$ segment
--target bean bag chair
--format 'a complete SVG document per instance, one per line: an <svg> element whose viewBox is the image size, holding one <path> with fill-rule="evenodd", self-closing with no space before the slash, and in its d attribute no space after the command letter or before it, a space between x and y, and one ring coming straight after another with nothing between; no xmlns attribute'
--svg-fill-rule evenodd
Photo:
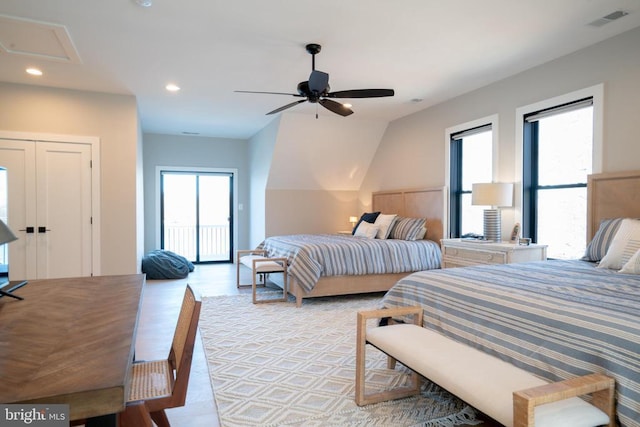
<svg viewBox="0 0 640 427"><path fill-rule="evenodd" d="M145 255L142 260L142 271L148 279L179 279L186 278L190 272L194 270L194 265L184 257L170 251L164 250L154 250Z"/></svg>

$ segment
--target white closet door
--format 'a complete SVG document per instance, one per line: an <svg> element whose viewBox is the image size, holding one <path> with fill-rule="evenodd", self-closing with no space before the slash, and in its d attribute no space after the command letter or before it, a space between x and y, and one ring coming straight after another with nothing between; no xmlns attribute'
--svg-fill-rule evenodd
<svg viewBox="0 0 640 427"><path fill-rule="evenodd" d="M11 280L88 276L92 274L91 179L91 146L87 144L0 140L0 165L8 170L8 192L9 224L20 240L9 244L9 273Z"/></svg>
<svg viewBox="0 0 640 427"><path fill-rule="evenodd" d="M71 144L38 142L36 146L37 194L37 278L52 278L86 276L91 275L92 257L91 220L91 147L84 144Z"/></svg>
<svg viewBox="0 0 640 427"><path fill-rule="evenodd" d="M8 225L19 239L8 244L9 262L10 266L9 271L10 280L37 279L36 263L32 261L36 259L37 236L34 231L27 232L27 226L35 230L36 218L36 200L35 143L31 141L17 141L0 139L0 166L7 170L8 197Z"/></svg>

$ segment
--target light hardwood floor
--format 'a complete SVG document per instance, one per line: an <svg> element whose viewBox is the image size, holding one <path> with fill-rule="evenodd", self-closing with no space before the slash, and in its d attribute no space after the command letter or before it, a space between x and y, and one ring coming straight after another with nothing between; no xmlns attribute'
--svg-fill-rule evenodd
<svg viewBox="0 0 640 427"><path fill-rule="evenodd" d="M147 280L144 291L136 342L136 360L149 360L167 358L186 284L188 283L203 296L250 294L251 288L236 289L236 268L234 264L209 264L198 265L188 278L177 280ZM173 427L220 427L215 401L211 387L201 339L198 332L195 348L186 404L184 407L166 410L169 419ZM250 283L251 279L248 269L242 269L242 283ZM494 427L495 424L484 423L484 427Z"/></svg>
<svg viewBox="0 0 640 427"><path fill-rule="evenodd" d="M242 292L250 293L250 289L237 289L235 283L235 264L210 264L206 265L198 265L188 278L177 280L146 280L136 342L136 359L149 360L167 357L184 292L187 283L203 296L224 295L236 295ZM200 336L198 331L195 347L186 404L184 407L171 409L166 411L173 427L219 427L219 422ZM245 280L250 279L248 274Z"/></svg>

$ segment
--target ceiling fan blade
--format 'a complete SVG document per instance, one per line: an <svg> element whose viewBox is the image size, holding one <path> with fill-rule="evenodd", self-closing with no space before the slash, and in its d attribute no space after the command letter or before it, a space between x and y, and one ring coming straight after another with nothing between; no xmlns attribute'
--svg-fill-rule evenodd
<svg viewBox="0 0 640 427"><path fill-rule="evenodd" d="M338 102L328 99L320 99L318 102L324 107L333 112L342 116L347 116L354 113L352 109Z"/></svg>
<svg viewBox="0 0 640 427"><path fill-rule="evenodd" d="M309 78L308 83L309 88L312 92L316 92L320 94L324 93L328 89L329 74L317 70L313 70Z"/></svg>
<svg viewBox="0 0 640 427"><path fill-rule="evenodd" d="M394 96L394 89L357 89L355 90L348 90L332 92L327 94L326 97L337 98L366 98L383 97L387 97Z"/></svg>
<svg viewBox="0 0 640 427"><path fill-rule="evenodd" d="M299 100L286 105L267 113L267 115L270 115L275 114L292 107L301 103L306 102L306 99L302 99L304 100Z"/></svg>
<svg viewBox="0 0 640 427"><path fill-rule="evenodd" d="M233 92L242 93L262 94L286 95L298 97L303 97L303 95L291 93L275 92L252 91L249 91L237 90Z"/></svg>

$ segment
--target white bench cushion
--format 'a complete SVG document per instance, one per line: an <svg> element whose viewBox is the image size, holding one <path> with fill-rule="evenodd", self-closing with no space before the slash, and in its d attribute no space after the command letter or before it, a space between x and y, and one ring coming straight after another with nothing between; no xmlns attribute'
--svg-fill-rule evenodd
<svg viewBox="0 0 640 427"><path fill-rule="evenodd" d="M271 261L267 258L263 256L257 255L247 255L240 258L240 262L244 265L251 269L253 268L253 260L263 260L256 262L256 273L262 273L281 272L285 269L283 267L279 262Z"/></svg>
<svg viewBox="0 0 640 427"><path fill-rule="evenodd" d="M495 419L505 426L513 426L513 392L546 384L547 382L507 362L464 344L455 341L431 330L412 324L399 324L382 327L370 328L367 331L367 341L412 369L441 386L464 401ZM608 416L603 412L579 398L572 398L567 400L539 406L535 409L536 427L566 426L579 427L592 427L609 423Z"/></svg>

